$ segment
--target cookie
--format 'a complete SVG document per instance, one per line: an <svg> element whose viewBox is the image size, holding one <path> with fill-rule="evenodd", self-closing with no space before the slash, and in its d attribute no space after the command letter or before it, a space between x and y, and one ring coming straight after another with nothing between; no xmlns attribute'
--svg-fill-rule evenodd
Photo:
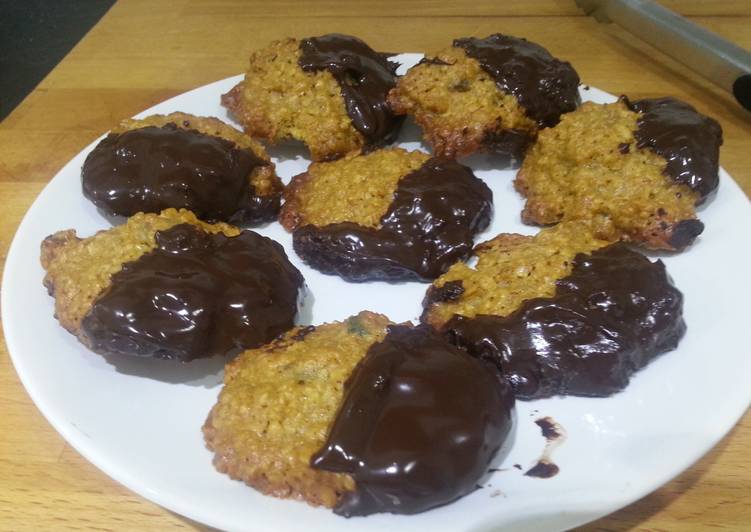
<svg viewBox="0 0 751 532"><path fill-rule="evenodd" d="M555 58L544 48L527 40L495 33L485 39L465 38L455 39L452 46L424 59L399 80L395 89L390 92L388 101L396 113L412 115L423 130L425 139L437 156L453 158L468 155L479 150L492 151L506 155L511 163L519 162L540 128L554 126L562 114L575 110L580 100L578 92L579 76L570 64Z"/></svg>
<svg viewBox="0 0 751 532"><path fill-rule="evenodd" d="M503 234L477 247L478 262L475 269L459 264L435 282L426 295L423 319L445 335L453 343L479 358L497 364L513 387L518 399L535 399L555 395L608 396L626 387L632 374L662 353L675 348L686 330L682 315L683 296L673 285L661 261L653 262L622 243L611 244L592 236L591 228L580 222L564 222L533 237Z"/></svg>
<svg viewBox="0 0 751 532"><path fill-rule="evenodd" d="M125 355L185 361L212 356L231 356L245 349L260 346L293 327L304 285L302 275L288 260L281 246L270 239L223 223L211 224L200 221L190 211L169 209L159 214L137 214L122 225L83 239L77 237L74 230L61 231L46 238L42 244L41 261L46 273L44 283L55 300L55 314L61 325L92 350L104 355Z"/></svg>
<svg viewBox="0 0 751 532"><path fill-rule="evenodd" d="M386 101L387 92L395 86L397 64L388 60L387 55L376 52L355 36L328 34L323 36L277 41L252 53L245 79L222 97L222 103L243 126L249 135L275 143L288 139L296 139L306 144L314 161L332 160L350 152L368 150L388 144L396 138L402 119L394 115Z"/></svg>
<svg viewBox="0 0 751 532"><path fill-rule="evenodd" d="M349 281L387 280L393 281L434 279L455 262L463 259L471 252L474 235L487 227L492 212L492 192L468 168L453 161L431 158L426 154L394 148L380 150L364 155L351 155L335 162L313 163L306 173L294 177L285 193L285 204L280 215L281 224L293 233L293 246L298 255L312 267L325 273L338 275Z"/></svg>
<svg viewBox="0 0 751 532"><path fill-rule="evenodd" d="M541 231L535 237L504 233L475 247L474 252L477 262L474 266L464 263L457 263L435 281L428 290L424 304L423 321L438 329L442 329L446 322L455 314L471 317L482 314L506 316L511 313L525 300L538 297L548 297L554 294L556 280L570 274L573 258L579 253L588 252L605 246L611 242L595 237L589 224L582 222L569 222Z"/></svg>
<svg viewBox="0 0 751 532"><path fill-rule="evenodd" d="M672 98L649 99L632 102L622 97L618 102L604 105L587 102L573 113L565 114L557 126L540 132L538 139L527 155L515 181L516 189L527 198L522 217L526 223L547 225L566 220L590 218L597 223L615 227L621 239L653 249L680 250L691 244L705 227L696 217L696 207L716 190L719 182L718 173L719 147L722 142L721 128L716 121L697 112L693 107Z"/></svg>
<svg viewBox="0 0 751 532"><path fill-rule="evenodd" d="M210 222L222 221L242 225L256 224L273 220L278 213L283 186L268 155L260 144L228 125L213 117L199 117L179 112L166 115L154 115L141 119L124 120L101 141L86 158L82 170L82 193L107 215L125 217L141 212L158 213L167 208L183 208L193 211L200 219Z"/></svg>
<svg viewBox="0 0 751 532"><path fill-rule="evenodd" d="M447 503L472 491L510 431L513 400L510 388L493 366L468 356L425 326L392 325L385 316L365 312L341 322L301 328L260 349L247 351L227 366L224 387L204 426L204 435L217 469L270 495L298 499L327 507L344 516L363 515L379 512L414 513Z"/></svg>

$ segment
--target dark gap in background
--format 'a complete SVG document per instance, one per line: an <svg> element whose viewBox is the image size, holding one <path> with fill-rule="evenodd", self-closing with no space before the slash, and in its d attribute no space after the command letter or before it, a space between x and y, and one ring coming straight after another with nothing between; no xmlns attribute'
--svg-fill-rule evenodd
<svg viewBox="0 0 751 532"><path fill-rule="evenodd" d="M116 0L0 0L0 120L4 119L39 83L80 40L113 5Z"/></svg>

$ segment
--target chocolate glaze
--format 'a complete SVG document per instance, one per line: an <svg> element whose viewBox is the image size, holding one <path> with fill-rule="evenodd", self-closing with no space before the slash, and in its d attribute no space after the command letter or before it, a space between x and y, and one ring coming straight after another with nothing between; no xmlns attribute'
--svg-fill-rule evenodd
<svg viewBox="0 0 751 532"><path fill-rule="evenodd" d="M206 221L226 221L238 224L258 223L273 220L279 210L281 193L258 197L248 177L255 168L269 164L247 149L238 148L234 143L225 139L177 127L174 123L161 127L151 126L109 135L98 144L85 160L82 171L83 195L108 214L130 216L140 212L159 212L167 208L187 208Z"/></svg>
<svg viewBox="0 0 751 532"><path fill-rule="evenodd" d="M647 258L619 243L574 258L572 274L557 281L557 288L554 297L527 300L514 312L506 317L482 315L472 318L456 315L442 328L450 339L473 355L493 362L501 368L520 399L533 399L559 394L590 396L606 396L625 388L632 373L644 366L660 353L675 348L686 329L682 316L682 295L673 285L661 261L650 262Z"/></svg>
<svg viewBox="0 0 751 532"><path fill-rule="evenodd" d="M299 329L294 335L290 336L293 341L303 341L308 335L316 330L316 326L310 325Z"/></svg>
<svg viewBox="0 0 751 532"><path fill-rule="evenodd" d="M395 116L386 100L387 93L396 85L396 70L399 64L389 61L386 54L377 53L361 40L355 37L341 34L328 34L323 36L307 38L300 41L300 57L297 64L305 71L328 70L339 84L348 114L356 130L362 134L368 148L382 146L395 140L404 117Z"/></svg>
<svg viewBox="0 0 751 532"><path fill-rule="evenodd" d="M452 161L432 158L416 170L403 177L399 182L389 209L381 219L381 227L377 229L346 222L319 227L307 225L296 230L293 235L293 246L299 256L313 267L325 273L336 274L350 281L386 280L390 281L411 280L429 280L437 277L456 261L466 258L471 252L474 235L487 227L492 212L492 192L469 168Z"/></svg>
<svg viewBox="0 0 751 532"><path fill-rule="evenodd" d="M556 59L543 47L524 39L495 33L484 39L472 38L463 38L454 40L453 46L463 48L467 56L477 60L484 71L494 79L500 90L514 95L529 117L536 121L540 127L549 127L558 123L561 114L575 110L580 103L580 99L578 91L579 77L570 63Z"/></svg>
<svg viewBox="0 0 751 532"><path fill-rule="evenodd" d="M282 247L272 240L247 230L234 237L206 233L192 225L181 224L155 234L157 247L134 261L123 264L121 271L112 276L110 287L97 298L82 322L82 329L92 349L103 354L118 354L186 361L217 355L234 355L242 350L264 344L292 327L298 310L298 301L304 282L300 273L288 260Z"/></svg>
<svg viewBox="0 0 751 532"><path fill-rule="evenodd" d="M334 511L347 517L382 512L412 514L448 503L474 490L511 429L511 412L514 402L510 388L494 367L471 357L449 344L428 327L392 326L382 342L373 345L345 384L344 399L323 448L311 458L311 467L352 475L357 489L343 495Z"/></svg>
<svg viewBox="0 0 751 532"><path fill-rule="evenodd" d="M524 473L525 477L526 476L541 478L550 478L558 474L560 468L555 464L551 462L540 460L534 466Z"/></svg>
<svg viewBox="0 0 751 532"><path fill-rule="evenodd" d="M487 132L482 143L492 151L505 157L496 163L500 166L518 167L521 163L528 148L535 139L529 132L518 129L506 129L499 131Z"/></svg>
<svg viewBox="0 0 751 532"><path fill-rule="evenodd" d="M645 99L631 102L625 96L621 98L630 110L640 113L638 127L634 134L639 148L648 148L666 159L667 163L664 173L675 181L686 185L701 195L697 203L703 202L719 186L719 148L722 143L722 129L717 121L699 113L691 105L670 97L654 99Z"/></svg>
<svg viewBox="0 0 751 532"><path fill-rule="evenodd" d="M560 470L558 466L552 462L550 456L553 450L561 443L565 440L565 430L552 417L543 417L534 421L540 427L542 435L546 440L545 447L541 457L534 466L524 473L525 476L541 478L550 478L558 474ZM521 465L517 468L521 469Z"/></svg>
<svg viewBox="0 0 751 532"><path fill-rule="evenodd" d="M536 424L540 427L542 435L547 439L545 440L551 441L559 438L561 435L558 430L557 425L552 418L546 417L535 420L535 424Z"/></svg>
<svg viewBox="0 0 751 532"><path fill-rule="evenodd" d="M702 233L704 229L704 223L697 219L689 219L685 220L681 220L672 228L668 242L674 249L682 249L686 247L694 241L696 237Z"/></svg>
<svg viewBox="0 0 751 532"><path fill-rule="evenodd" d="M439 287L431 285L427 291L422 303L425 309L423 317L426 315L428 309L433 305L438 303L449 302L457 300L464 292L463 282L460 280L452 280Z"/></svg>
<svg viewBox="0 0 751 532"><path fill-rule="evenodd" d="M432 57L424 56L418 63L418 65L425 64L438 65L442 66L446 66L451 64L437 57Z"/></svg>

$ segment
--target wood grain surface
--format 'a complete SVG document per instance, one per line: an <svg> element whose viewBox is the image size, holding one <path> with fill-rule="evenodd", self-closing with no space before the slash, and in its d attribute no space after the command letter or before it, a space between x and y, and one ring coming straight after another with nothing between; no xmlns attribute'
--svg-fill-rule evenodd
<svg viewBox="0 0 751 532"><path fill-rule="evenodd" d="M455 0L358 2L321 1L164 0L121 0L0 126L0 259L4 262L11 239L23 215L44 186L64 164L91 141L121 120L176 94L243 71L250 51L277 37L313 35L336 31L357 34L377 49L392 51L430 51L445 46L453 37L503 32L536 40L556 55L572 62L585 82L615 94L624 93L635 98L673 94L720 120L726 137L720 161L749 195L751 191L751 114L741 110L727 95L690 70L635 39L615 25L601 25L580 13L572 1L556 0L514 2L483 0L463 3ZM41 416L19 382L2 341L0 351L0 530L143 530L204 529L199 525L166 511L112 481L72 450ZM614 514L589 525L583 530L751 530L751 416L747 415L718 446L686 472L651 495ZM674 1L663 3L747 49L751 49L751 1Z"/></svg>

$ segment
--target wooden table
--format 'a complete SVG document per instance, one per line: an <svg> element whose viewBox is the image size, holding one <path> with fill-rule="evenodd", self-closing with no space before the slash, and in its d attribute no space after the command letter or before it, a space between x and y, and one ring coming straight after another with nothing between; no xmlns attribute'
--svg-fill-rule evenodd
<svg viewBox="0 0 751 532"><path fill-rule="evenodd" d="M721 162L749 194L751 190L751 114L742 111L726 94L679 64L639 42L614 25L601 25L581 14L570 0L547 0L514 3L497 0L477 0L463 5L455 0L358 2L316 1L299 5L291 0L265 1L125 0L118 3L0 126L0 250L3 260L20 219L43 187L72 156L117 122L180 92L241 72L252 49L279 37L313 35L336 31L357 34L378 50L431 51L446 45L452 37L503 32L540 42L558 56L572 61L585 82L608 91L636 97L675 95L720 120L725 136ZM203 527L152 504L109 479L71 449L43 419L18 381L2 341L0 369L0 530L44 529L199 529ZM750 529L751 521L751 415L747 416L715 449L677 479L629 507L584 528L592 530ZM751 50L751 4L748 0L713 2L675 0L663 3L746 48Z"/></svg>

